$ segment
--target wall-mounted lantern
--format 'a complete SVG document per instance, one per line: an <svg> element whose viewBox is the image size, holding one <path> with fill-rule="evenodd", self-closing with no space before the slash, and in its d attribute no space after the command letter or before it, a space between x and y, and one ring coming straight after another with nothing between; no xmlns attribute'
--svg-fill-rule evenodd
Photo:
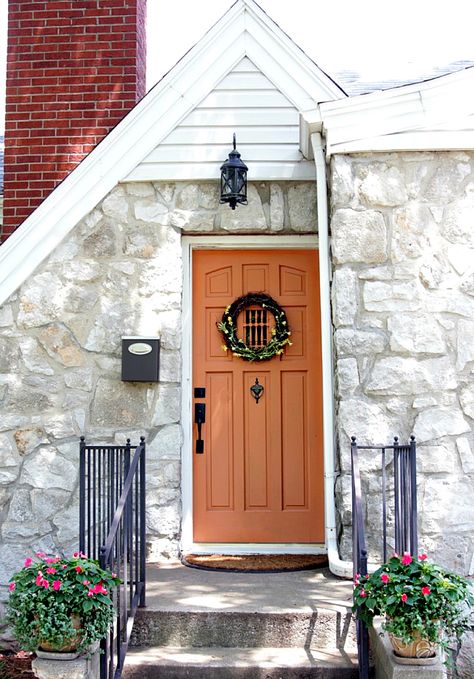
<svg viewBox="0 0 474 679"><path fill-rule="evenodd" d="M220 204L229 203L231 209L235 210L237 203L247 205L247 174L248 168L241 159L241 155L236 149L236 136L234 132L233 137L233 149L229 154L228 160L223 163L221 167L221 189Z"/></svg>

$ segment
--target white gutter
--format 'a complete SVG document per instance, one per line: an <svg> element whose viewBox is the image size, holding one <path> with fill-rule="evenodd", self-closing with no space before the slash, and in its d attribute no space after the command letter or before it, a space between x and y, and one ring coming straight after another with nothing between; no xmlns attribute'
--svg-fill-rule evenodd
<svg viewBox="0 0 474 679"><path fill-rule="evenodd" d="M336 533L335 500L335 476L334 413L333 366L330 297L331 268L330 261L327 191L326 161L321 133L312 133L310 138L314 155L316 170L318 227L320 272L320 296L322 335L322 349L323 363L322 367L323 389L323 430L324 464L325 526L326 543L328 552L329 568L334 575L346 578L353 578L353 564L349 561L340 560L337 544Z"/></svg>

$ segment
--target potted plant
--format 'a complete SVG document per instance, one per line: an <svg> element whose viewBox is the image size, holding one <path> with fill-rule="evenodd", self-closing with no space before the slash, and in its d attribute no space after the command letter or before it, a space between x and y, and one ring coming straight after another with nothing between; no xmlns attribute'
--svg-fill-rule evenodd
<svg viewBox="0 0 474 679"><path fill-rule="evenodd" d="M416 558L405 552L402 556L395 554L372 574L363 577L355 575L354 604L353 611L370 627L375 616L385 617L382 627L389 635L396 656L407 657L433 657L438 646L446 647L453 638L459 639L470 627L470 613L474 604L470 581L429 561L425 553Z"/></svg>
<svg viewBox="0 0 474 679"><path fill-rule="evenodd" d="M78 654L88 651L93 644L106 636L114 616L114 608L111 595L112 589L121 582L116 574L103 570L96 561L89 559L82 553L75 553L72 558L51 557L39 552L35 559L26 558L22 569L12 576L9 586L10 593L7 605L7 620L11 625L17 641L24 650L67 652L74 651Z"/></svg>

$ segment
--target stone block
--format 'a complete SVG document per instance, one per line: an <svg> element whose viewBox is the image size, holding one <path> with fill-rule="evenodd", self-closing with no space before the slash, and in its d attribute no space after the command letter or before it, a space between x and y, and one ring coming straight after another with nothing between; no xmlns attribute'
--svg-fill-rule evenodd
<svg viewBox="0 0 474 679"><path fill-rule="evenodd" d="M303 232L313 232L317 231L317 200L316 187L313 182L306 183L290 186L287 193L288 207L290 226L292 231Z"/></svg>
<svg viewBox="0 0 474 679"><path fill-rule="evenodd" d="M37 679L100 679L99 653L97 652L90 657L81 657L69 660L62 660L56 657L52 659L41 658L37 657L32 662L32 668ZM60 654L52 654L51 655L57 656Z"/></svg>
<svg viewBox="0 0 474 679"><path fill-rule="evenodd" d="M266 230L267 224L261 200L258 192L255 186L248 184L248 205L243 209L231 210L228 205L223 205L219 206L218 213L220 217L220 228L229 232L260 232Z"/></svg>
<svg viewBox="0 0 474 679"><path fill-rule="evenodd" d="M381 263L387 261L387 229L382 214L374 210L357 211L346 208L337 209L331 221L332 242L334 262L338 264L349 263Z"/></svg>
<svg viewBox="0 0 474 679"><path fill-rule="evenodd" d="M459 437L456 441L457 450L460 458L463 471L466 474L474 474L474 453L471 446L469 439L466 437Z"/></svg>
<svg viewBox="0 0 474 679"><path fill-rule="evenodd" d="M356 358L342 358L337 361L336 375L338 382L339 393L344 394L352 394L359 385L360 378Z"/></svg>
<svg viewBox="0 0 474 679"><path fill-rule="evenodd" d="M458 320L457 343L457 361L456 366L459 370L463 370L467 363L474 361L474 321L462 319Z"/></svg>
<svg viewBox="0 0 474 679"><path fill-rule="evenodd" d="M365 283L363 293L364 306L367 311L383 312L384 311L395 313L418 310L422 304L419 285L415 281L405 282L396 282L392 283L376 281L370 281Z"/></svg>
<svg viewBox="0 0 474 679"><path fill-rule="evenodd" d="M126 222L127 220L129 207L124 188L120 187L115 187L102 202L102 210L105 215L121 222Z"/></svg>
<svg viewBox="0 0 474 679"><path fill-rule="evenodd" d="M392 351L413 354L423 353L424 354L440 354L444 353L446 349L446 345L442 328L434 317L428 314L419 313L417 314L395 314L388 319L387 324L390 335L390 347Z"/></svg>
<svg viewBox="0 0 474 679"><path fill-rule="evenodd" d="M391 356L381 358L374 363L366 388L367 393L376 393L380 395L411 395L456 388L457 384L456 374L449 357L444 357L421 360L410 357Z"/></svg>
<svg viewBox="0 0 474 679"><path fill-rule="evenodd" d="M284 196L282 188L277 184L272 182L270 186L270 223L272 231L281 231L284 227Z"/></svg>
<svg viewBox="0 0 474 679"><path fill-rule="evenodd" d="M146 424L148 411L147 394L147 385L121 382L117 379L101 378L98 381L93 401L91 407L91 423L94 425L112 427L124 427L131 426L135 427Z"/></svg>
<svg viewBox="0 0 474 679"><path fill-rule="evenodd" d="M464 418L460 409L455 407L451 408L446 408L436 407L420 412L416 419L413 432L418 442L433 441L444 436L457 436L466 433L470 431L470 426Z"/></svg>
<svg viewBox="0 0 474 679"><path fill-rule="evenodd" d="M364 355L372 355L377 354L383 351L385 347L386 341L383 333L367 330L357 330L346 328L339 328L335 334L335 343L338 356L342 356L349 355L353 356Z"/></svg>
<svg viewBox="0 0 474 679"><path fill-rule="evenodd" d="M357 303L358 299L357 292L357 273L351 269L347 268L339 268L334 272L332 288L333 314L334 323L336 327L353 324L357 311Z"/></svg>
<svg viewBox="0 0 474 679"><path fill-rule="evenodd" d="M378 206L389 207L400 205L406 202L408 198L403 176L398 168L382 163L373 163L363 169L365 176L361 182L359 192L361 197L369 206L374 207Z"/></svg>
<svg viewBox="0 0 474 679"><path fill-rule="evenodd" d="M436 664L425 666L413 666L398 664L394 658L392 647L387 635L383 633L380 620L375 618L373 626L369 630L371 650L372 651L375 668L375 679L447 679L446 668L442 661L445 659L440 656Z"/></svg>

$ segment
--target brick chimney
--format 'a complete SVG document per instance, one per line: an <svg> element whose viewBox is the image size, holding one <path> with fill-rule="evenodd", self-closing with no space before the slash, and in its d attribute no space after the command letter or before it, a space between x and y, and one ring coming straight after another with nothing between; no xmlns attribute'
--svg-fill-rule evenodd
<svg viewBox="0 0 474 679"><path fill-rule="evenodd" d="M1 240L5 240L42 201L123 117L145 93L145 34L146 0L9 0L6 96L4 203L4 222Z"/></svg>

